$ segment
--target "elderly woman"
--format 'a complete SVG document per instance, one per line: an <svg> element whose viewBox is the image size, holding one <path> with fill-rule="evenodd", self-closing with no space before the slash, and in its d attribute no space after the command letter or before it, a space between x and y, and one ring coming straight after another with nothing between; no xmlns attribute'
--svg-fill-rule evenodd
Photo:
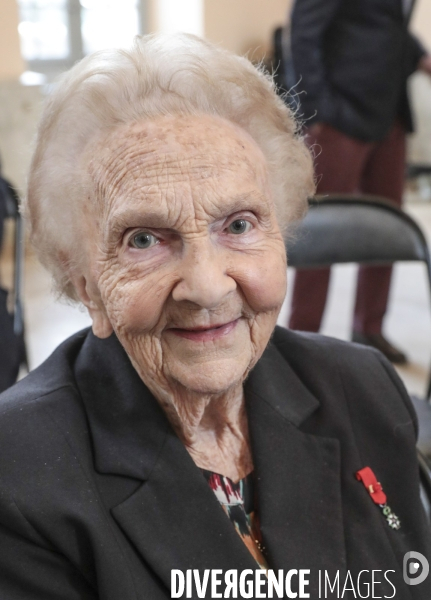
<svg viewBox="0 0 431 600"><path fill-rule="evenodd" d="M290 223L304 212L307 196L313 191L312 160L296 130L292 115L273 90L271 82L250 63L191 36L138 38L130 51L103 51L83 60L61 79L45 108L30 175L26 209L35 246L62 294L86 306L93 320L92 331L82 331L63 343L42 366L2 396L0 408L0 597L5 600L159 600L172 597L219 597L226 585L226 597L234 597L234 578L262 568L280 574L284 597L333 597L368 597L430 600L430 580L408 587L403 578L403 557L412 550L430 558L428 527L419 500L415 444L415 417L405 390L386 360L376 351L309 334L293 333L274 327L287 289L284 236ZM265 597L258 584L253 589L253 576L238 597Z"/></svg>

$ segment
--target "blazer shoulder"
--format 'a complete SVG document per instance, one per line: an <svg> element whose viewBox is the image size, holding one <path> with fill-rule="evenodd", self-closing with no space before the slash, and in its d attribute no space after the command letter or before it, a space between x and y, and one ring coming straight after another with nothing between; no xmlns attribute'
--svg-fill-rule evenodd
<svg viewBox="0 0 431 600"><path fill-rule="evenodd" d="M350 407L351 413L356 413L356 418L360 419L361 413L372 413L377 407L387 421L393 422L394 427L401 423L413 425L417 437L417 417L408 393L403 383L392 365L383 354L374 348L313 333L292 331L277 326L272 341L283 356L309 388L313 390L316 396L321 398L333 393L339 398L342 393ZM335 381L340 382L340 386L335 385Z"/></svg>
<svg viewBox="0 0 431 600"><path fill-rule="evenodd" d="M19 473L27 472L39 462L43 456L54 455L64 443L63 431L78 432L86 429L85 414L79 392L74 379L73 368L74 361L88 332L84 331L74 335L59 346L51 356L39 367L30 373L23 379L0 395L0 453L3 459L0 463L3 484L9 476L19 478Z"/></svg>
<svg viewBox="0 0 431 600"><path fill-rule="evenodd" d="M341 362L347 366L350 362L354 365L365 362L374 361L377 359L384 358L380 352L370 347L338 339L320 334L308 332L301 332L290 330L277 326L272 337L272 341L281 353L283 354L290 360L297 356L302 360L304 356L308 358L307 362L315 368L322 364L325 366Z"/></svg>
<svg viewBox="0 0 431 600"><path fill-rule="evenodd" d="M86 329L75 334L62 343L43 363L18 382L0 394L0 420L3 414L11 412L19 413L25 407L38 402L43 403L44 398L61 389L75 386L73 371L73 365L89 330Z"/></svg>
<svg viewBox="0 0 431 600"><path fill-rule="evenodd" d="M272 342L290 364L295 367L312 372L323 372L328 373L328 369L336 368L344 375L354 379L359 378L371 384L373 375L378 378L390 378L401 394L407 395L404 385L392 365L380 351L371 347L315 333L293 331L277 326L273 335ZM364 370L373 368L367 377L362 377Z"/></svg>

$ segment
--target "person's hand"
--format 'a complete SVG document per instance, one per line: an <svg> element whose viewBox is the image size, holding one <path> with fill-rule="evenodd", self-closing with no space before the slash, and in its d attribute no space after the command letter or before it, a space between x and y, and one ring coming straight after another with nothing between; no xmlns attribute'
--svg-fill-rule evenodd
<svg viewBox="0 0 431 600"><path fill-rule="evenodd" d="M419 69L420 70L426 73L430 76L431 76L431 54L426 54L420 59L418 67Z"/></svg>

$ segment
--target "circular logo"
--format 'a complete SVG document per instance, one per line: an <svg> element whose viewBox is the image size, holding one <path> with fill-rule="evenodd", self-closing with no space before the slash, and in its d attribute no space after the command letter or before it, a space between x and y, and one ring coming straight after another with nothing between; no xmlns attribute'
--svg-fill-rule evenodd
<svg viewBox="0 0 431 600"><path fill-rule="evenodd" d="M420 552L411 551L405 554L403 562L403 578L407 585L417 585L423 582L427 577L429 573L429 562Z"/></svg>

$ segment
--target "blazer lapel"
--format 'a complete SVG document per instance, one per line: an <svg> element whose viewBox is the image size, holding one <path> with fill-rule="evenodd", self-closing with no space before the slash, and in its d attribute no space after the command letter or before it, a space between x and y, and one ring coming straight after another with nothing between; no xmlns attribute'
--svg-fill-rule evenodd
<svg viewBox="0 0 431 600"><path fill-rule="evenodd" d="M188 569L240 569L257 569L257 565L238 535L200 471L195 465L180 441L174 434L168 434L162 451L150 476L135 494L112 510L112 514L147 562L168 587L170 586L171 569L179 569L184 572Z"/></svg>
<svg viewBox="0 0 431 600"><path fill-rule="evenodd" d="M303 384L274 346L270 345L252 373L246 385L250 433L254 456L261 531L270 567L274 569L311 569L311 590L317 594L317 569L343 572L346 562L341 500L339 445L337 440L305 434L298 427L319 407L319 403Z"/></svg>

